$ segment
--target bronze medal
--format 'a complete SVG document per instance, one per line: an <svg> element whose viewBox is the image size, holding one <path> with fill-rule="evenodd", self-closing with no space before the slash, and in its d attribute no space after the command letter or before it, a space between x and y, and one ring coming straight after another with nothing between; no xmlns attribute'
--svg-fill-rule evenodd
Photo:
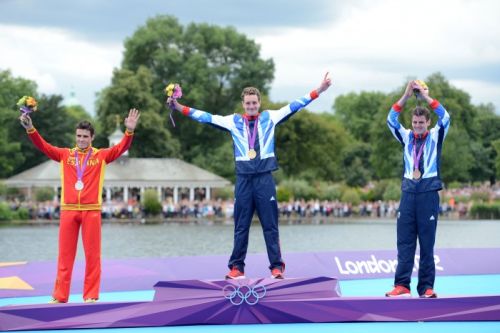
<svg viewBox="0 0 500 333"><path fill-rule="evenodd" d="M252 159L256 158L257 154L255 150L254 149L250 149L248 152L248 154L247 154L250 159Z"/></svg>
<svg viewBox="0 0 500 333"><path fill-rule="evenodd" d="M413 179L419 179L421 178L421 174L420 170L416 169L413 172Z"/></svg>

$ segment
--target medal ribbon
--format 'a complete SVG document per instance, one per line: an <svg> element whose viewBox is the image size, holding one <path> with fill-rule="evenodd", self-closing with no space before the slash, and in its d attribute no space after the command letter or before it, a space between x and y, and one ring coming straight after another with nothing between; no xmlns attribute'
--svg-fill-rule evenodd
<svg viewBox="0 0 500 333"><path fill-rule="evenodd" d="M245 126L249 140L249 147L250 149L254 149L255 145L255 142L257 134L258 120L259 119L258 116L255 120L254 125L252 136L250 133L250 127L249 122L247 118L244 118L245 123L246 127Z"/></svg>
<svg viewBox="0 0 500 333"><path fill-rule="evenodd" d="M81 168L79 164L78 152L79 151L75 150L75 163L77 175L77 179L78 181L82 181L84 171L85 171L87 164L89 158L92 152L92 148L90 147L89 146L89 151L86 155L83 162Z"/></svg>
<svg viewBox="0 0 500 333"><path fill-rule="evenodd" d="M423 149L425 145L425 141L423 142L422 143L420 148L418 154L416 153L417 141L415 136L414 138L414 145L412 153L414 162L414 170L418 170L419 168L419 164Z"/></svg>

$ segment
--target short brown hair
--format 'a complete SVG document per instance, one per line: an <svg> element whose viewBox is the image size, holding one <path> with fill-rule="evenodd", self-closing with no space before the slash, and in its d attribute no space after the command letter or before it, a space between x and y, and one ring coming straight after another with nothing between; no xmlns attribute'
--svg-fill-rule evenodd
<svg viewBox="0 0 500 333"><path fill-rule="evenodd" d="M261 99L260 95L260 91L257 88L253 87L247 87L245 88L244 88L241 94L241 98L243 102L244 98L244 96L249 95L255 95L258 97L259 103Z"/></svg>
<svg viewBox="0 0 500 333"><path fill-rule="evenodd" d="M77 124L76 129L80 129L87 130L90 132L91 136L94 136L94 131L95 131L92 125L89 121L84 120L82 121L81 121Z"/></svg>
<svg viewBox="0 0 500 333"><path fill-rule="evenodd" d="M416 106L412 113L413 116L425 116L425 119L428 121L430 118L430 112L427 108L420 106Z"/></svg>

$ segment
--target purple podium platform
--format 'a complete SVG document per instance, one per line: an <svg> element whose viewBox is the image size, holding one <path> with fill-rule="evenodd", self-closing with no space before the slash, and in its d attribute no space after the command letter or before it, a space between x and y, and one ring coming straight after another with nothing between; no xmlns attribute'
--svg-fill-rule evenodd
<svg viewBox="0 0 500 333"><path fill-rule="evenodd" d="M307 278L279 280L269 279L247 279L227 281L192 280L172 281L160 281L155 286L155 295L152 302L95 303L91 304L78 303L13 306L0 307L0 331L84 328L150 327L206 324L222 325L227 324L304 323L346 322L447 321L485 321L500 320L500 296L451 297L432 299L408 298L404 299L341 297L338 282L334 277Z"/></svg>

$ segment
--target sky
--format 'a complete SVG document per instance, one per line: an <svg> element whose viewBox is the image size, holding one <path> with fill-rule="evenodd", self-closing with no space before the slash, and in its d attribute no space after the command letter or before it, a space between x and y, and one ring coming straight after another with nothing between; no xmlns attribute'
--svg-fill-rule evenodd
<svg viewBox="0 0 500 333"><path fill-rule="evenodd" d="M231 25L261 46L261 59L274 59L275 69L270 95L272 101L290 101L318 87L324 74L328 71L334 85L307 109L314 111L330 111L336 97L350 92L373 91L389 92L403 86L409 78L423 79L436 72L442 73L452 85L469 92L473 104L492 103L500 115L500 2L495 0L421 0L417 1L395 0L355 0L349 1L327 0L265 0L242 1L234 0L71 0L0 0L0 70L10 70L14 76L27 78L37 82L40 93L64 95L67 99L73 91L83 107L94 115L96 94L110 84L113 69L121 67L124 40L129 37L150 18L159 15L174 15L183 24L204 22L224 27Z"/></svg>

